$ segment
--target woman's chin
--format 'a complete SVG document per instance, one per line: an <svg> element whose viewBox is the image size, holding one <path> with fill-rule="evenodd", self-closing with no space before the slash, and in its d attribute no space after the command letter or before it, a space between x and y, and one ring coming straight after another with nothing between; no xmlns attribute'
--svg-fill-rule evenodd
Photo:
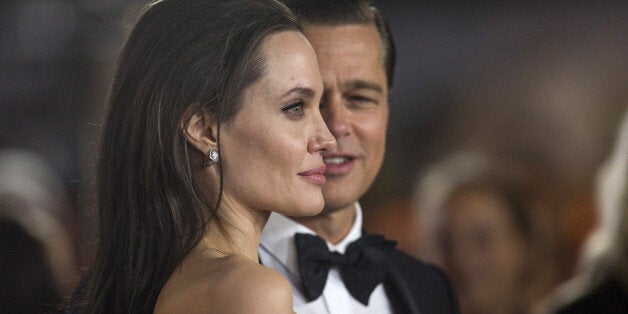
<svg viewBox="0 0 628 314"><path fill-rule="evenodd" d="M285 215L295 217L305 217L319 215L317 214L321 213L324 207L324 200L321 194L321 196L315 199L312 199L307 202L303 202L300 206L295 206L294 210L292 210Z"/></svg>

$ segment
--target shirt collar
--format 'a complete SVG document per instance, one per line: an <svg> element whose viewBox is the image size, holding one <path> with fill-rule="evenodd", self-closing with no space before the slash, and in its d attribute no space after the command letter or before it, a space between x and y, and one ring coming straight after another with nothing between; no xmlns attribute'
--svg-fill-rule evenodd
<svg viewBox="0 0 628 314"><path fill-rule="evenodd" d="M298 265L296 247L294 236L295 233L306 233L315 235L315 232L285 216L272 212L262 232L260 246L272 255L277 260L288 268L293 274L298 274ZM348 245L352 242L360 238L362 233L362 210L360 204L355 202L356 216L354 223L346 237L336 245L326 242L331 251L337 251L343 254Z"/></svg>

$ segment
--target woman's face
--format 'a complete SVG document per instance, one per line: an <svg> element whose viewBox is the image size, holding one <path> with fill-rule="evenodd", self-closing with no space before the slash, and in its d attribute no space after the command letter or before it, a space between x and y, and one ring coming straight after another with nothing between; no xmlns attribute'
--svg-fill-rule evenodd
<svg viewBox="0 0 628 314"><path fill-rule="evenodd" d="M272 34L261 47L265 63L264 77L244 91L242 108L231 121L223 125L221 132L221 162L224 168L224 204L237 203L251 209L274 211L290 216L314 215L322 210L324 203L321 190L325 182L322 152L336 148L335 140L327 128L320 114L319 105L323 87L315 54L310 44L300 32L286 31Z"/></svg>

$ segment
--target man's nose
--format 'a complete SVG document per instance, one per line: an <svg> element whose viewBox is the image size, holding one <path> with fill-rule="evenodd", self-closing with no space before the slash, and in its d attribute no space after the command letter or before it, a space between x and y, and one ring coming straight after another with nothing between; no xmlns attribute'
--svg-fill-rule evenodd
<svg viewBox="0 0 628 314"><path fill-rule="evenodd" d="M344 104L342 97L339 95L334 97L330 97L324 109L325 113L323 116L326 124L329 129L334 136L334 137L338 138L350 135L351 134L350 119L348 109Z"/></svg>

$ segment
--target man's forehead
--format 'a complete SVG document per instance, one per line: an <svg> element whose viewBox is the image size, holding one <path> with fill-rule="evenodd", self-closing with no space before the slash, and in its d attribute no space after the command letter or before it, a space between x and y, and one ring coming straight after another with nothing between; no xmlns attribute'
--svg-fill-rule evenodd
<svg viewBox="0 0 628 314"><path fill-rule="evenodd" d="M361 63L374 61L384 69L384 51L382 41L374 25L352 24L347 25L333 26L310 26L304 29L304 33L312 45L317 55L322 66L340 62L347 65L352 64L359 66Z"/></svg>
<svg viewBox="0 0 628 314"><path fill-rule="evenodd" d="M383 42L375 25L373 24L341 24L337 25L319 24L304 24L302 30L307 38L317 38L323 36L331 37L329 35L337 35L334 37L373 37L369 39L382 45Z"/></svg>
<svg viewBox="0 0 628 314"><path fill-rule="evenodd" d="M384 58L384 51L382 42L376 27L372 24L343 24L341 25L308 25L303 28L304 33L316 52L325 90L330 90L338 88L344 91L359 90L371 90L383 94L387 94L387 81Z"/></svg>

